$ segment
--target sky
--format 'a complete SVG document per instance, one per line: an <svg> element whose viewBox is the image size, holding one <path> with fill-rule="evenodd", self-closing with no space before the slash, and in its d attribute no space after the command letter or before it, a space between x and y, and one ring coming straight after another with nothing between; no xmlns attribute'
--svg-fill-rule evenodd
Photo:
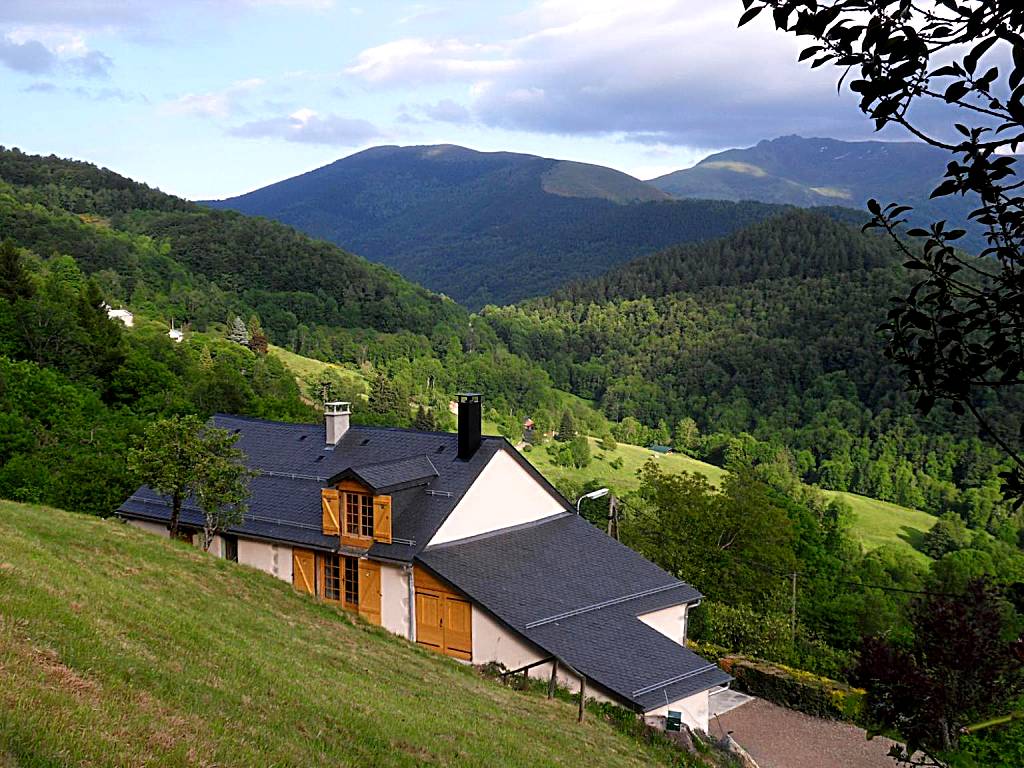
<svg viewBox="0 0 1024 768"><path fill-rule="evenodd" d="M515 151L609 166L645 179L689 166L714 151L789 134L854 139L873 138L872 125L857 111L851 95L837 93L835 70L812 70L795 60L804 43L773 28L766 14L739 30L740 0L565 0L464 2L455 0L419 3L345 0L0 0L0 146L87 160L187 199L226 198L308 171L370 146L452 143L483 151Z"/></svg>

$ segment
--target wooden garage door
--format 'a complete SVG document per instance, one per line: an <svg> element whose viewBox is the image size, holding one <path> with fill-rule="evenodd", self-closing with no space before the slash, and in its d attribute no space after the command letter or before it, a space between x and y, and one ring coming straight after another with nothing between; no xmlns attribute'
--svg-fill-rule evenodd
<svg viewBox="0 0 1024 768"><path fill-rule="evenodd" d="M445 596L444 637L445 652L449 655L466 660L471 660L472 651L471 604L466 600Z"/></svg>
<svg viewBox="0 0 1024 768"><path fill-rule="evenodd" d="M417 566L414 576L416 587L416 638L418 643L450 656L465 660L472 660L472 607L470 602L446 583Z"/></svg>
<svg viewBox="0 0 1024 768"><path fill-rule="evenodd" d="M433 593L416 591L416 639L418 643L443 652L444 643L443 630L443 618L444 598L440 595Z"/></svg>

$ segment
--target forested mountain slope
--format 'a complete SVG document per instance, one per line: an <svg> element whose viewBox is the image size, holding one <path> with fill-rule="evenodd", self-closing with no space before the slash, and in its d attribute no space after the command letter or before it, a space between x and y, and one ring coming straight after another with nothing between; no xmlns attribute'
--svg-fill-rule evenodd
<svg viewBox="0 0 1024 768"><path fill-rule="evenodd" d="M138 483L127 468L126 452L150 421L179 413L205 417L217 411L277 419L315 421L325 379L334 398L357 402L354 420L409 427L420 410L424 429L449 425L448 403L457 391L485 391L490 414L502 413L510 435L518 412L557 421L564 399L537 364L510 354L486 325L473 326L464 308L331 244L311 239L282 224L200 207L88 164L3 150L0 155L0 496L108 515ZM268 342L298 353L349 366L344 375L329 368L295 378L276 356L266 354ZM127 307L136 315L133 329L107 317L107 304ZM167 336L170 323L185 331L184 342L176 344Z"/></svg>
<svg viewBox="0 0 1024 768"><path fill-rule="evenodd" d="M86 163L34 156L0 148L0 235L43 255L70 253L87 273L100 273L125 300L139 284L165 291L177 306L177 314L200 326L222 319L234 308L237 313L258 312L269 330L285 336L303 324L430 332L439 324L463 322L467 314L457 305L406 281L392 271L276 223L246 218L230 211L216 211L168 195ZM132 240L131 235L143 235L147 240Z"/></svg>
<svg viewBox="0 0 1024 768"><path fill-rule="evenodd" d="M875 198L885 203L895 201L914 206L913 221L921 225L940 218L955 218L962 223L976 205L959 198L928 199L929 192L940 182L949 158L946 152L920 142L844 141L833 139L787 136L764 141L752 147L731 149L711 155L690 168L676 171L647 182L675 197L737 201L748 200L802 206L840 205L863 210L868 199ZM982 241L976 231L969 240L973 247Z"/></svg>
<svg viewBox="0 0 1024 768"><path fill-rule="evenodd" d="M611 420L634 419L649 427L647 442L672 441L720 465L730 437L749 432L763 444L748 447L759 461L781 461L794 467L803 480L837 490L847 490L940 514L952 509L977 526L999 527L1009 515L998 494L1001 455L981 442L972 424L938 409L926 420L914 414L899 371L885 359L877 329L891 297L908 289L892 243L817 212L792 211L715 242L680 246L636 261L595 280L574 285L550 298L485 311L484 316L512 351L541 362L557 385L594 400ZM1011 424L1021 413L1020 404L990 404L995 415Z"/></svg>
<svg viewBox="0 0 1024 768"><path fill-rule="evenodd" d="M429 147L379 147L361 152L316 170L228 200L208 202L212 206L273 218L397 269L408 278L449 295L470 308L513 301L549 292L571 279L594 276L633 257L677 243L718 237L774 213L772 206L706 201L677 201L631 177L606 168L513 153L484 153L446 145Z"/></svg>

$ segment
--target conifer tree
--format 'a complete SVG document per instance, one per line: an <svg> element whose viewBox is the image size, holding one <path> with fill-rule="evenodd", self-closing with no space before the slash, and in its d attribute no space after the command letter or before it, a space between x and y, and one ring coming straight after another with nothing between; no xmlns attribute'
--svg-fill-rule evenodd
<svg viewBox="0 0 1024 768"><path fill-rule="evenodd" d="M571 441L576 435L576 430L574 421L570 411L566 410L563 413L558 431L556 435L556 440L563 442Z"/></svg>
<svg viewBox="0 0 1024 768"><path fill-rule="evenodd" d="M248 347L249 339L248 331L245 324L239 316L235 316L231 323L231 327L227 336L228 340Z"/></svg>
<svg viewBox="0 0 1024 768"><path fill-rule="evenodd" d="M375 377L369 400L369 407L371 412L382 415L398 413L400 405L398 392L392 381L382 372Z"/></svg>
<svg viewBox="0 0 1024 768"><path fill-rule="evenodd" d="M437 427L433 413L422 405L419 405L413 425L415 429L425 431L434 431Z"/></svg>
<svg viewBox="0 0 1024 768"><path fill-rule="evenodd" d="M248 345L253 352L260 355L267 354L269 343L267 336L263 330L258 317L254 313L249 320L247 326Z"/></svg>

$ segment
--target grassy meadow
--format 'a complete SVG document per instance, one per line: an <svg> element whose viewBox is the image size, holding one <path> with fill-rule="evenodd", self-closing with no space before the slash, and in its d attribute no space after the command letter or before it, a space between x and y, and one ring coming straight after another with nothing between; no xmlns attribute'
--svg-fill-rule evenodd
<svg viewBox="0 0 1024 768"><path fill-rule="evenodd" d="M667 763L669 751L630 738L595 716L577 725L574 703L516 692L482 678L470 667L421 649L342 610L315 602L273 577L118 522L31 505L0 502L0 766L498 766L643 766Z"/></svg>

